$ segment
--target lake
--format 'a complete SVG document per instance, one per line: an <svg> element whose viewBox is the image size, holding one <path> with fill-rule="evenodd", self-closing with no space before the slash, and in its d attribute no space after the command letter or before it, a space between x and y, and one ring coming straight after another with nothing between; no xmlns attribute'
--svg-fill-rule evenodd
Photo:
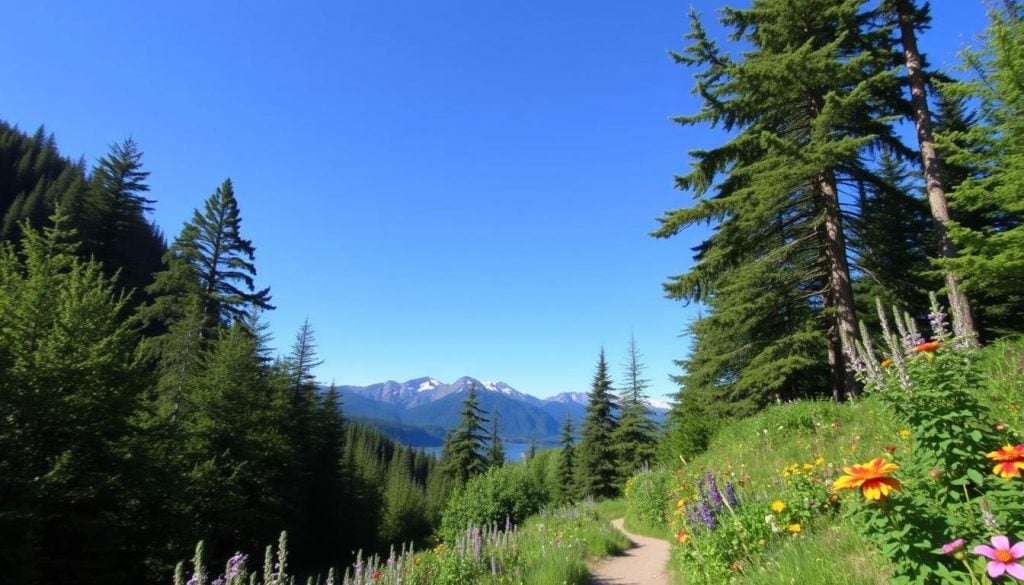
<svg viewBox="0 0 1024 585"><path fill-rule="evenodd" d="M504 443L504 448L507 461L515 462L522 461L525 454L530 450L530 443ZM430 446L428 447L413 447L416 449L422 448L427 454L432 454L439 458L443 448L442 446ZM537 450L542 449L553 448L550 446L537 444Z"/></svg>

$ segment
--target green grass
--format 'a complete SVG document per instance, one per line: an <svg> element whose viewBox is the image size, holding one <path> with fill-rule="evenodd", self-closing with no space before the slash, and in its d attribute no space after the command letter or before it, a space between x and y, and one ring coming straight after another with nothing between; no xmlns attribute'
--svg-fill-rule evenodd
<svg viewBox="0 0 1024 585"><path fill-rule="evenodd" d="M616 530L596 510L594 506L581 505L571 509L542 514L532 517L525 522L520 531L519 551L522 583L526 585L548 585L552 584L583 585L587 579L586 560L620 553L630 545L629 540L620 532Z"/></svg>
<svg viewBox="0 0 1024 585"><path fill-rule="evenodd" d="M595 503L595 510L599 516L608 521L624 517L626 513L627 503L625 498L620 498L604 500Z"/></svg>

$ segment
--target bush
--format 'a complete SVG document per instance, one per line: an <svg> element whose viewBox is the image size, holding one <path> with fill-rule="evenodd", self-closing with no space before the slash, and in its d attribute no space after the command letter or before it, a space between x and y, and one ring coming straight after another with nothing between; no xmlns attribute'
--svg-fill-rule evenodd
<svg viewBox="0 0 1024 585"><path fill-rule="evenodd" d="M674 480L673 474L667 471L649 471L636 474L627 482L625 490L627 506L626 514L631 523L635 522L646 528L663 528L668 526L668 495Z"/></svg>
<svg viewBox="0 0 1024 585"><path fill-rule="evenodd" d="M444 511L438 535L442 542L453 542L471 526L483 527L496 523L503 526L509 521L519 523L528 516L537 512L545 502L545 497L530 480L522 465L504 465L473 478L460 490L451 497Z"/></svg>

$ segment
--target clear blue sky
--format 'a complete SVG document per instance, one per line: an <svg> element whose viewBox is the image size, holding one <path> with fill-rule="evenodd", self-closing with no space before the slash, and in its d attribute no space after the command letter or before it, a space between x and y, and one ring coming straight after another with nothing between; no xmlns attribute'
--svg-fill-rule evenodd
<svg viewBox="0 0 1024 585"><path fill-rule="evenodd" d="M307 315L319 342L321 380L353 385L429 376L449 382L462 375L501 381L538 396L588 389L599 349L604 346L617 379L631 330L637 338L656 398L676 391L668 377L689 348L682 332L697 310L663 298L661 282L687 268L702 233L688 233L664 242L647 236L664 210L689 205L690 195L673 190L673 175L687 171L687 150L714 142L709 132L675 126L668 117L696 111L689 72L666 55L684 46L689 2L656 0L642 2L353 0L338 2L203 1L147 2L9 2L0 39L0 117L30 132L44 123L65 155L94 163L113 143L132 135L143 149L157 208L153 217L170 239L224 178L233 178L242 211L244 235L257 245L258 286L271 286L276 310L268 315L279 350L285 353ZM935 27L922 41L934 64L952 64L956 49L985 27L981 0L941 0L934 3ZM694 0L709 19L722 1Z"/></svg>

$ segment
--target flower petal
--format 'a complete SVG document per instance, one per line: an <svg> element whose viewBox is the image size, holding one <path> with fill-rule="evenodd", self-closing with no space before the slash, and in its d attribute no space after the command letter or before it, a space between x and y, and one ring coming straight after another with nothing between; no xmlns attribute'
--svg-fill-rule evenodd
<svg viewBox="0 0 1024 585"><path fill-rule="evenodd" d="M1006 570L1006 564L1001 562L995 561L990 561L987 565L987 571L990 577L995 578L1000 577Z"/></svg>
<svg viewBox="0 0 1024 585"><path fill-rule="evenodd" d="M1024 580L1024 567L1016 563L1006 564L1006 572L1015 578L1019 580Z"/></svg>
<svg viewBox="0 0 1024 585"><path fill-rule="evenodd" d="M979 555L984 556L990 559L995 559L995 550L991 547L987 545L978 545L974 547L972 552Z"/></svg>
<svg viewBox="0 0 1024 585"><path fill-rule="evenodd" d="M1015 560L1019 558L1024 557L1024 541L1015 544L1009 549Z"/></svg>
<svg viewBox="0 0 1024 585"><path fill-rule="evenodd" d="M1010 543L1008 537L1004 535L997 535L992 537L990 541L995 549L1000 550L1010 550Z"/></svg>

